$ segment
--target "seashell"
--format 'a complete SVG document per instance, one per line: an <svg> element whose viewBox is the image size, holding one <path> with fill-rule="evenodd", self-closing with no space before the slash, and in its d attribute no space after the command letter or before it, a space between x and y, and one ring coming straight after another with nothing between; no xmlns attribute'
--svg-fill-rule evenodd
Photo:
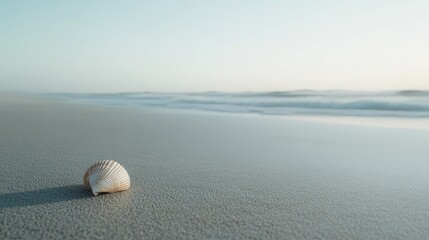
<svg viewBox="0 0 429 240"><path fill-rule="evenodd" d="M103 160L95 163L87 169L83 177L84 186L89 189L91 189L94 195L98 195L100 193L112 193L126 190L130 188L130 178L127 172L123 166L117 162L113 160Z"/></svg>

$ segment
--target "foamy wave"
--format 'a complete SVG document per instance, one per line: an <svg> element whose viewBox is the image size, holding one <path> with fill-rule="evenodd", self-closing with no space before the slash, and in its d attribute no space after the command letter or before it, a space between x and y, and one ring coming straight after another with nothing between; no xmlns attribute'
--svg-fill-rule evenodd
<svg viewBox="0 0 429 240"><path fill-rule="evenodd" d="M226 93L222 92L188 93L155 93L151 92L135 93L101 94L57 94L56 96L75 101L91 103L137 107L145 106L150 107L160 107L193 109L213 111L234 112L243 112L267 114L278 114L283 115L300 114L372 116L429 117L429 91L419 91L409 90L394 92L370 92L336 91L314 91L305 90L301 91L265 92Z"/></svg>

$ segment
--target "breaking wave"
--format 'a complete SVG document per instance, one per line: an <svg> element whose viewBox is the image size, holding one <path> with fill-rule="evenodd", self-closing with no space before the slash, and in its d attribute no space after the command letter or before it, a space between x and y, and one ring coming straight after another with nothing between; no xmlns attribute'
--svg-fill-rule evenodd
<svg viewBox="0 0 429 240"><path fill-rule="evenodd" d="M387 116L410 117L429 117L429 91L405 90L401 91L368 92L346 91L317 91L304 90L300 91L268 92L253 92L235 93L215 92L193 93L159 93L149 92L102 94L56 94L54 96L80 102L137 107L157 107L191 109L211 111L270 114L274 115L338 115L361 116Z"/></svg>

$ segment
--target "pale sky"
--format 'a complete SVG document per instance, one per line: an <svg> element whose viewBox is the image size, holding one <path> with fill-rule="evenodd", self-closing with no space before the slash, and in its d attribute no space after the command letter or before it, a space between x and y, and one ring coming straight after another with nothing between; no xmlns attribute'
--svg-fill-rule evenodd
<svg viewBox="0 0 429 240"><path fill-rule="evenodd" d="M28 1L0 0L0 91L70 92L185 91L276 91L303 89L325 90L332 89L365 90L429 89L429 0L365 0L311 1L239 0L113 1Z"/></svg>

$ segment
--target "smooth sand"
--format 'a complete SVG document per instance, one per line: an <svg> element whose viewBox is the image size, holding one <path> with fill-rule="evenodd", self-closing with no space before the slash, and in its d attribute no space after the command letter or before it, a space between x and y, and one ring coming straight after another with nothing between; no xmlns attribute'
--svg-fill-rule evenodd
<svg viewBox="0 0 429 240"><path fill-rule="evenodd" d="M0 238L55 239L69 238L128 239L189 238L200 239L232 238L331 239L428 239L429 232L429 130L342 125L249 115L156 111L70 104L3 94L0 99ZM115 159L125 166L133 180L130 191L93 197L89 191L82 190L82 175L88 166L100 159Z"/></svg>

